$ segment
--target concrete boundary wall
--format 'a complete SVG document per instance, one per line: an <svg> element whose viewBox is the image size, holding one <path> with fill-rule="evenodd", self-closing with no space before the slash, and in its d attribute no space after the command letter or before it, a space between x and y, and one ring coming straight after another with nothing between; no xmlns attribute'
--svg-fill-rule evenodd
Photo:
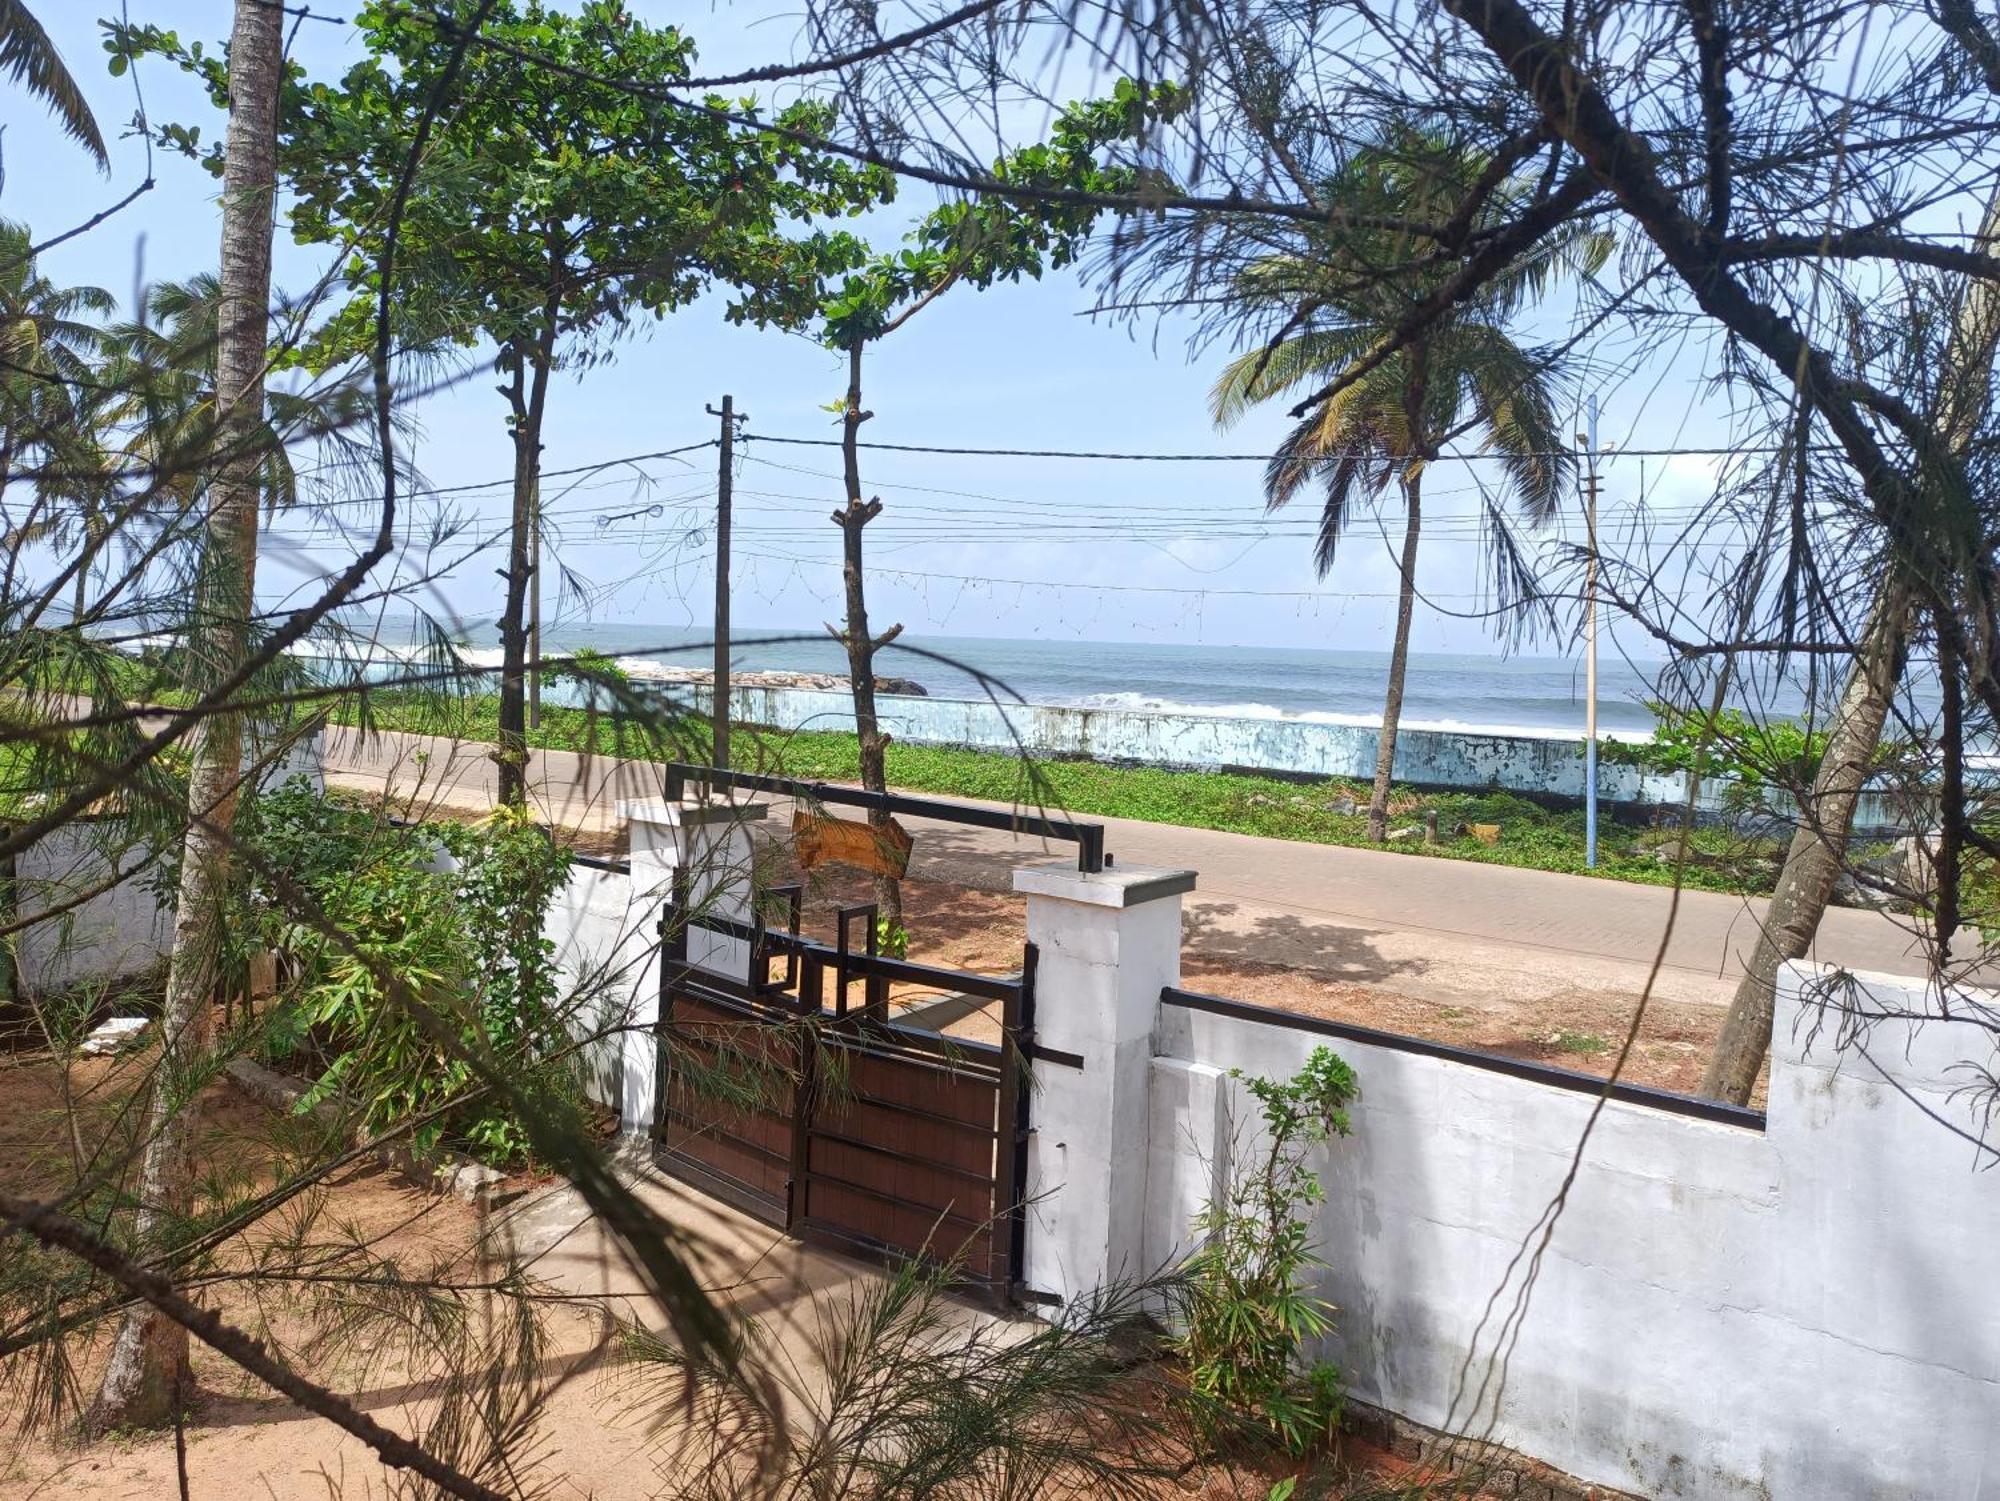
<svg viewBox="0 0 2000 1501"><path fill-rule="evenodd" d="M1376 727L1281 719L1259 719L1074 706L1002 706L986 701L884 695L877 699L883 725L896 739L908 743L1195 769L1237 768L1313 777L1373 778L1379 733ZM1448 790L1501 790L1581 799L1584 793L1583 736L1496 734L1405 728L1398 734L1395 777L1405 783ZM852 702L844 692L796 689L744 688L732 691L732 716L739 721L786 730L853 731ZM1682 774L1656 775L1631 766L1600 764L1600 796L1609 803L1679 808L1687 796ZM1871 833L1897 832L1907 822L1886 799L1868 794L1857 807L1856 828ZM1716 815L1726 808L1726 784L1711 777L1701 793L1700 810ZM706 713L707 689L691 688L691 707Z"/></svg>
<svg viewBox="0 0 2000 1501"><path fill-rule="evenodd" d="M651 929L660 913L634 901L631 875L610 862L576 860L566 884L549 906L544 925L545 937L554 945L562 996L577 1005L571 1028L578 1037L598 1035L628 1025L644 1007L658 1008L651 991L657 988L659 939ZM608 1034L585 1046L583 1056L585 1087L591 1099L621 1113L624 1095L624 1037Z"/></svg>
<svg viewBox="0 0 2000 1501"><path fill-rule="evenodd" d="M1956 1089L1972 1028L1880 1021L1861 1052L1837 1052L1807 993L1814 972L1792 966L1782 985L1766 1130L1720 1124L1624 1102L1606 1105L1544 1257L1503 1376L1474 1407L1524 1276L1513 1261L1559 1187L1594 1101L1585 1095L1409 1052L1174 1006L1161 1007L1148 1086L1146 1219L1138 1265L1168 1265L1188 1252L1188 1224L1227 1170L1231 1137L1256 1111L1232 1074L1289 1077L1324 1042L1353 1064L1362 1085L1351 1136L1326 1148L1315 1239L1328 1264L1319 1289L1342 1310L1327 1349L1358 1399L1433 1427L1481 1431L1499 1410L1491 1438L1585 1480L1658 1497L1970 1497L2000 1490L2000 1306L1990 1283L2000 1234L2000 1177L1991 1154L1951 1129L1980 1135L1975 1103ZM1929 1009L1905 981L1865 979L1862 997L1885 1012Z"/></svg>
<svg viewBox="0 0 2000 1501"><path fill-rule="evenodd" d="M135 841L125 819L112 815L81 817L54 830L17 856L14 920L26 922L16 940L16 961L21 985L26 993L52 993L73 987L107 986L143 975L167 959L173 941L173 893L160 890L160 870L148 847ZM324 788L321 736L285 746L283 754L261 777L271 787L298 775ZM102 891L93 890L121 871L128 874ZM246 768L257 751L253 744L244 751ZM95 893L70 907L85 891Z"/></svg>
<svg viewBox="0 0 2000 1501"><path fill-rule="evenodd" d="M2000 1303L1991 1289L2000 1231L2000 1165L1962 1067L1991 1037L1977 1027L1896 1019L1937 1009L1912 981L1853 976L1852 1000L1880 1019L1843 1049L1815 999L1823 971L1792 965L1782 975L1767 1111L1710 1118L1675 1098L1616 1098L1603 1107L1562 1214L1539 1257L1537 1228L1568 1171L1597 1097L1508 1062L1453 1057L1385 1034L1333 1036L1280 1012L1198 1008L1179 994L1180 910L1194 873L1125 868L1087 876L1061 861L1017 872L1038 964L1038 1042L1080 1056L1082 1068L1037 1068L1029 1145L1026 1290L1069 1303L1116 1278L1147 1275L1186 1256L1194 1218L1227 1178L1233 1151L1257 1149L1245 1076L1288 1077L1322 1044L1338 1050L1360 1077L1353 1134L1322 1148L1315 1244L1327 1264L1317 1289L1341 1310L1325 1349L1358 1402L1425 1427L1477 1434L1589 1484L1647 1496L1777 1501L2000 1495ZM748 878L748 807L634 805L632 871L582 864L548 919L567 974L611 974L604 1005L643 1028L657 1004L657 918L675 869L690 867L697 894L733 909ZM592 1089L638 1134L651 1126L654 1038L639 1029L597 1052ZM735 952L702 961L736 969Z"/></svg>
<svg viewBox="0 0 2000 1501"><path fill-rule="evenodd" d="M16 920L27 922L15 941L18 977L25 994L50 994L73 987L105 986L146 973L164 960L172 943L172 909L155 891L159 873L146 848L122 836L122 819L92 820L69 823L38 840L17 856ZM57 911L122 871L129 875L71 908ZM43 912L59 914L35 920Z"/></svg>

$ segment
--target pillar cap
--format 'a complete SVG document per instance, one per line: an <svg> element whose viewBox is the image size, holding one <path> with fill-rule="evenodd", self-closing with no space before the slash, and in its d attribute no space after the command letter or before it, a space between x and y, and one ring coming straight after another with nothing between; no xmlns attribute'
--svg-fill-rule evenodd
<svg viewBox="0 0 2000 1501"><path fill-rule="evenodd" d="M693 798L677 803L658 798L651 799L619 800L615 805L615 813L622 821L678 827L688 827L764 820L768 814L770 803L759 800L732 800L719 796Z"/></svg>
<svg viewBox="0 0 2000 1501"><path fill-rule="evenodd" d="M1127 908L1155 900L1182 895L1195 889L1198 874L1194 870L1145 867L1121 867L1097 873L1080 872L1073 862L1060 861L1017 867L1013 874L1014 891L1109 908Z"/></svg>

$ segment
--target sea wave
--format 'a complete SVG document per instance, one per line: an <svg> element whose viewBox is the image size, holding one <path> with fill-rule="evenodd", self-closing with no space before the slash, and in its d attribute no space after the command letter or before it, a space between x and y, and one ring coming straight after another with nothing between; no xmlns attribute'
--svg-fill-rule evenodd
<svg viewBox="0 0 2000 1501"><path fill-rule="evenodd" d="M1291 710L1260 702L1238 702L1214 704L1193 703L1162 696L1126 691L1087 695L1077 701L1076 707L1140 713L1247 720L1264 720L1375 729L1381 726L1381 716L1330 711ZM1399 728L1453 734L1545 739L1581 740L1581 723L1573 729L1549 725L1512 724L1444 718L1403 717L1399 722ZM1599 739L1641 744L1651 738L1647 731L1599 727Z"/></svg>
<svg viewBox="0 0 2000 1501"><path fill-rule="evenodd" d="M1044 700L1027 707L1077 708L1205 718L1296 723L1374 729L1380 726L1380 714L1292 709L1255 700L1214 703L1193 702L1168 695L1126 690L1087 694L1064 701ZM1572 726L1449 717L1406 716L1399 722L1403 729L1452 734L1575 741L1581 739L1581 723ZM366 662L377 672L392 672L428 660L427 649L375 642L363 653L323 644L302 643L292 649L293 655ZM616 656L613 661L635 681L682 685L704 670L647 656ZM496 670L503 656L498 648L461 645L456 649L461 662L474 669ZM1640 744L1651 737L1646 730L1600 726L1601 739ZM942 700L957 696L947 691L936 696Z"/></svg>

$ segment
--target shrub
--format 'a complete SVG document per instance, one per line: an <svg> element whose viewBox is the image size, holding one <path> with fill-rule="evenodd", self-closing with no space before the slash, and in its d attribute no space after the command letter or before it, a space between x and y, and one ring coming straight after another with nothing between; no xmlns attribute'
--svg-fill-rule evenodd
<svg viewBox="0 0 2000 1501"><path fill-rule="evenodd" d="M334 945L262 892L254 894L267 942L288 956L298 975L267 1022L266 1050L314 1072L301 1111L337 1097L356 1109L363 1129L377 1133L435 1111L473 1090L477 1075L465 1054L488 1059L567 1095L575 1090L552 945L543 934L543 914L567 873L569 858L526 814L502 809L477 825L388 826L367 812L328 802L300 783L263 799L256 818L257 846L313 899L352 948ZM421 1153L447 1137L464 1143L489 1160L510 1161L527 1151L522 1126L505 1109L475 1096L418 1127L412 1142ZM377 968L397 975L426 1015L397 1003L376 978ZM436 1035L441 1020L451 1041Z"/></svg>
<svg viewBox="0 0 2000 1501"><path fill-rule="evenodd" d="M1732 803L1745 809L1761 806L1768 788L1798 793L1811 786L1827 746L1827 734L1790 719L1758 720L1740 711L1726 708L1715 718L1711 734L1706 713L1653 704L1657 721L1651 740L1635 744L1615 741L1600 742L1600 755L1609 764L1631 764L1656 773L1698 772L1705 778L1724 777L1731 785L1727 793ZM1886 743L1876 753L1875 765L1884 766L1899 752L1896 746Z"/></svg>
<svg viewBox="0 0 2000 1501"><path fill-rule="evenodd" d="M1324 1264L1312 1249L1310 1218L1325 1193L1306 1160L1311 1148L1350 1131L1346 1107L1359 1093L1354 1072L1337 1054L1319 1046L1299 1073L1287 1081L1247 1078L1244 1086L1261 1105L1265 1136L1261 1159L1249 1171L1233 1172L1223 1196L1205 1206L1194 1225L1203 1243L1187 1263L1177 1351L1186 1362L1198 1415L1211 1431L1238 1424L1274 1439L1290 1452L1302 1453L1331 1432L1340 1418L1342 1398L1339 1370L1324 1360L1299 1368L1304 1345L1330 1331L1335 1308L1309 1291L1309 1275Z"/></svg>

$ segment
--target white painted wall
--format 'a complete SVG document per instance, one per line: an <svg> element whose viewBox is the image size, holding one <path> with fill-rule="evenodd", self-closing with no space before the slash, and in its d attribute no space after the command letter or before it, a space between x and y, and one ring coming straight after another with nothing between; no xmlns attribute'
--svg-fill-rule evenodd
<svg viewBox="0 0 2000 1501"><path fill-rule="evenodd" d="M144 973L168 955L172 941L171 897L164 903L154 887L157 873L146 847L132 843L120 818L80 819L50 833L17 857L15 900L18 918L30 921L17 938L16 963L24 991L46 993L73 986L102 985ZM318 788L324 787L322 738L317 734L287 745L261 779L264 785L275 785L301 775ZM66 904L105 881L116 871L130 872L128 879L66 911ZM245 751L246 767L259 753L255 738ZM37 913L55 914L36 922Z"/></svg>
<svg viewBox="0 0 2000 1501"><path fill-rule="evenodd" d="M598 1038L583 1049L586 1088L592 1100L622 1112L625 1038L619 1030L634 1023L658 982L658 938L652 927L660 914L648 903L634 903L632 878L625 872L578 864L572 867L569 879L550 906L543 925L546 938L555 945L563 1001L572 1008L573 1035Z"/></svg>
<svg viewBox="0 0 2000 1501"><path fill-rule="evenodd" d="M1357 1397L1434 1427L1481 1430L1498 1402L1494 1439L1584 1479L1659 1497L1973 1497L2000 1493L2000 1175L1993 1157L1948 1129L1979 1133L1972 1100L1952 1095L1973 1028L1881 1022L1862 1054L1835 1052L1830 1028L1811 1038L1796 968L1781 990L1767 1132L1721 1125L1618 1102L1606 1107L1543 1260L1503 1378L1477 1410L1474 1399L1524 1278L1514 1260L1561 1184L1592 1098L1485 1070L1268 1025L1163 1006L1148 1103L1146 1258L1162 1266L1186 1254L1188 1221L1212 1191L1232 1118L1255 1120L1255 1107L1226 1070L1282 1078L1326 1042L1356 1067L1362 1090L1352 1137L1329 1145L1321 1172L1328 1198L1316 1222L1326 1293L1342 1310L1328 1349ZM1892 1008L1911 997L1887 978L1867 980L1873 998Z"/></svg>
<svg viewBox="0 0 2000 1501"><path fill-rule="evenodd" d="M1029 1288L1070 1300L1114 1276L1140 1273L1147 1202L1142 1144L1146 1139L1147 1082L1160 989L1179 980L1182 895L1194 886L1193 872L1130 868L1083 874L1071 862L1057 861L1016 870L1014 888L1026 896L1028 935L1037 948L1036 990L1050 1003L1037 1006L1036 1042L1083 1058L1081 1071L1048 1064L1036 1070L1041 1089L1032 1100L1025 1194L1029 1224L1022 1274Z"/></svg>
<svg viewBox="0 0 2000 1501"><path fill-rule="evenodd" d="M76 821L49 834L16 857L16 920L28 921L15 940L19 981L25 993L48 993L74 986L99 985L143 973L166 956L172 941L171 913L158 902L152 884L155 874L144 847L126 846L118 820ZM57 910L120 871L137 873L65 912ZM38 913L56 914L37 921Z"/></svg>
<svg viewBox="0 0 2000 1501"><path fill-rule="evenodd" d="M766 817L768 803L720 800L674 804L655 799L618 805L628 827L632 916L627 922L638 929L637 942L649 938L658 955L657 923L670 899L676 870L689 869L689 902L699 914L747 922L756 852L747 825ZM652 965L653 980L636 979L631 994L630 1026L622 1039L620 1109L622 1129L629 1137L648 1133L654 1120L658 1044L651 1030L659 1014L658 965ZM749 976L749 946L745 941L693 929L687 933L689 963L743 981Z"/></svg>

